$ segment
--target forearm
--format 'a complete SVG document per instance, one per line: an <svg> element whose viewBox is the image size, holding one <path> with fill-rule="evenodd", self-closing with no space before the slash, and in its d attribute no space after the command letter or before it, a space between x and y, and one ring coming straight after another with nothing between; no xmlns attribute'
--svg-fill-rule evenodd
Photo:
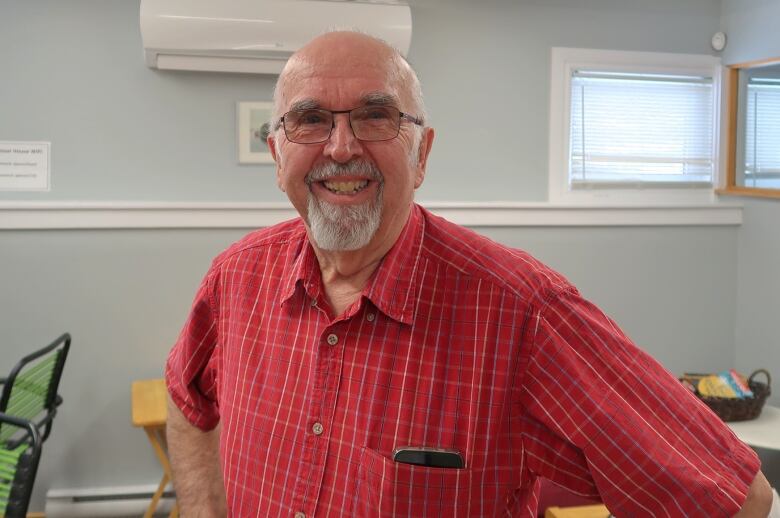
<svg viewBox="0 0 780 518"><path fill-rule="evenodd" d="M735 518L766 518L769 514L772 503L772 495L771 488L763 473L759 471L750 486L748 494L741 510L735 516Z"/></svg>
<svg viewBox="0 0 780 518"><path fill-rule="evenodd" d="M169 397L168 402L167 439L170 460L177 500L182 518L220 518L227 516L224 487L219 458L219 427L206 433L191 424Z"/></svg>

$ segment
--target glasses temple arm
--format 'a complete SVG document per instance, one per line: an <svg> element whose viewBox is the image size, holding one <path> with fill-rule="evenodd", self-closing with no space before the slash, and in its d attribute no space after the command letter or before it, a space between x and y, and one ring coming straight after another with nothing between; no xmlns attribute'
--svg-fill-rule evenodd
<svg viewBox="0 0 780 518"><path fill-rule="evenodd" d="M399 112L401 118L409 121L417 125L422 126L424 125L423 121L419 118L403 112Z"/></svg>

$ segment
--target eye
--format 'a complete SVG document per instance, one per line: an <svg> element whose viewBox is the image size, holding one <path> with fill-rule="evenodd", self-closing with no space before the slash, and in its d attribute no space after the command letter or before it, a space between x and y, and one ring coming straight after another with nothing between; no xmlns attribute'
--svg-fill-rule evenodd
<svg viewBox="0 0 780 518"><path fill-rule="evenodd" d="M327 113L320 110L306 110L304 111L296 112L295 123L301 125L320 125L329 124L329 118Z"/></svg>
<svg viewBox="0 0 780 518"><path fill-rule="evenodd" d="M361 114L363 119L368 120L378 121L387 120L392 118L392 110L385 107L370 107L365 109L363 113Z"/></svg>

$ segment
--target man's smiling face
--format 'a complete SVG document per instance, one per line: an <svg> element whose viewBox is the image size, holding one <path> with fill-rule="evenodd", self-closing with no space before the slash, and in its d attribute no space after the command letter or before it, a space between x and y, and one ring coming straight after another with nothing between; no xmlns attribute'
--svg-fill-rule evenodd
<svg viewBox="0 0 780 518"><path fill-rule="evenodd" d="M287 195L308 226L312 238L322 249L349 250L361 248L373 241L382 240L392 235L395 228L405 223L415 190L423 181L425 160L419 161L420 154L426 156L432 136L425 138L429 129L422 130L404 120L395 139L370 142L357 140L350 126L348 113L334 115L334 127L328 141L315 144L290 143L282 130L271 137L271 145L277 137L275 153L279 186ZM349 110L363 106L391 106L414 115L412 96L402 66L390 50L374 40L356 33L331 33L317 39L291 59L280 80L280 113L301 109L321 108L333 111Z"/></svg>

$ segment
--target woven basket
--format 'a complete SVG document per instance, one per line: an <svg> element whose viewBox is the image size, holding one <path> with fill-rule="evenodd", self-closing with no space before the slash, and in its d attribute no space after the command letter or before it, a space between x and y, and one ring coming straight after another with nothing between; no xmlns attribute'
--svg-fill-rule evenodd
<svg viewBox="0 0 780 518"><path fill-rule="evenodd" d="M758 369L751 374L748 379L748 385L753 393L753 397L740 399L732 398L707 397L699 395L700 399L712 409L722 420L727 422L751 420L757 418L760 414L764 404L771 391L771 377L768 371L764 369ZM767 381L765 383L754 380L754 377L758 374L765 374Z"/></svg>

